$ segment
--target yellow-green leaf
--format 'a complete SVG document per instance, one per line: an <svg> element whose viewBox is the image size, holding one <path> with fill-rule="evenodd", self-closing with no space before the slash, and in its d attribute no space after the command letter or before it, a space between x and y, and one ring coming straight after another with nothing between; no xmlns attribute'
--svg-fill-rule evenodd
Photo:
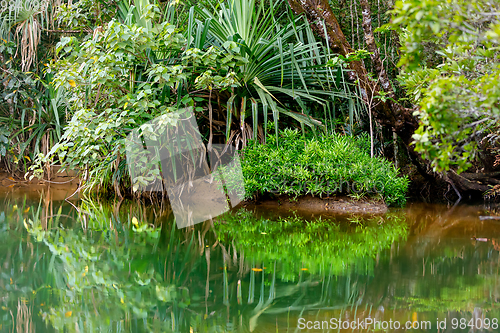
<svg viewBox="0 0 500 333"><path fill-rule="evenodd" d="M136 217L133 217L132 220L132 224L136 226L138 225L138 221Z"/></svg>

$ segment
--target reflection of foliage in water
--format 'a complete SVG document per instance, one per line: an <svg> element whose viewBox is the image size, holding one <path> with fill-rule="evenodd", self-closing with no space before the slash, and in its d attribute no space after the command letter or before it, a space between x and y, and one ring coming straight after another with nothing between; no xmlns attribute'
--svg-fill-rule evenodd
<svg viewBox="0 0 500 333"><path fill-rule="evenodd" d="M421 254L412 258L396 260L392 267L391 277L387 279L390 288L394 289L393 296L387 302L397 309L405 309L409 307L420 312L434 311L439 312L455 311L460 312L473 312L479 309L483 311L500 310L500 304L495 300L500 298L499 278L498 274L500 253L487 243L480 243L472 246L471 241L455 240L445 240L443 245L435 246L429 249L414 247L414 250ZM404 266L405 261L413 263L411 270ZM395 284L412 286L410 288L397 288ZM381 271L389 267L382 265ZM418 264L419 257L421 262Z"/></svg>
<svg viewBox="0 0 500 333"><path fill-rule="evenodd" d="M51 259L45 274L54 277L52 293L56 300L47 308L41 310L41 316L57 330L82 331L119 331L123 329L130 331L168 331L177 330L182 326L181 313L190 303L190 291L181 285L182 281L193 267L191 258L196 260L199 256L193 255L193 238L180 247L180 239L173 228L167 248L157 249L161 230L143 223L134 216L128 219L130 225L124 225L111 214L107 214L103 207L93 207L102 209L86 215L88 225L97 227L98 230L74 228L69 230L63 228L44 230L39 220L28 220L26 224L29 234L39 242L43 242L50 249ZM192 320L191 325L198 321Z"/></svg>
<svg viewBox="0 0 500 333"><path fill-rule="evenodd" d="M239 248L244 251L246 257L259 262L271 263L276 261L280 262L279 276L285 280L295 280L301 270L307 270L310 274L319 273L339 274L344 275L353 270L357 272L373 273L374 258L382 250L390 247L393 242L401 238L405 239L409 231L403 217L389 214L377 217L365 219L352 219L349 227L343 228L337 221L320 218L311 222L296 216L285 218L280 217L276 220L261 218L257 219L252 212L242 209L233 215L225 215L219 219L216 228L220 240L225 242L235 239Z"/></svg>
<svg viewBox="0 0 500 333"><path fill-rule="evenodd" d="M153 212L138 205L115 207L80 202L78 208L86 211L78 216L68 211L68 206L43 218L39 208L13 207L11 202L3 214L0 207L0 254L3 259L0 274L0 331L16 329L17 325L31 326L35 332L54 331L162 332L232 332L263 332L293 330L298 323L287 319L309 311L354 317L371 316L395 316L391 308L404 317L414 311L442 317L448 310L462 311L465 317L479 309L490 317L498 314L498 306L493 303L500 295L497 285L498 253L486 242L472 247L470 240L454 243L448 239L433 245L427 241L412 244L411 250L398 242L388 250L393 240L406 237L408 232L404 218L391 214L367 220L336 221L324 220L308 221L299 217L259 218L249 211L241 210L234 215L221 216L212 230L209 222L178 231L159 211ZM63 215L71 215L77 223L68 223ZM29 232L22 226L24 218ZM155 227L145 221L156 223Z"/></svg>
<svg viewBox="0 0 500 333"><path fill-rule="evenodd" d="M18 222L25 220L28 236L40 253L38 263L38 281L23 281L19 297L29 296L32 290L37 290L30 303L34 317L43 319L55 329L70 331L189 331L190 327L197 331L203 331L215 325L224 331L226 326L241 321L238 317L244 314L243 325L255 329L259 315L272 311L279 313L290 306L314 306L318 300L311 301L304 297L306 290L316 290L318 283L326 287L322 300L328 302L327 294L336 289L336 285L313 274L323 269L313 261L302 260L312 274L303 281L301 268L305 267L286 260L308 253L313 257L318 249L310 240L319 237L329 244L326 249L347 255L346 244L351 244L355 259L363 257L368 249L361 246L363 240L375 250L386 243L369 240L371 233L382 227L374 221L356 225L353 236L327 221L307 222L295 217L274 225L289 226L284 229L274 229L272 221L267 221L268 226L261 230L263 221L253 218L250 212L241 211L232 218L236 221L245 217L246 230L252 230L251 225L255 224L255 232L266 232L273 237L276 233L288 234L292 245L301 247L304 252L287 253L296 255L280 261L278 248L270 248L268 257L253 256L247 251L243 270L226 260L220 249L225 240L232 242L228 234L216 241L208 223L191 230L176 230L171 223L163 223L163 231L144 222L146 213L136 206L124 214L113 208L85 202L79 206L87 211L76 218L77 223L68 228L56 218L43 221L38 213L29 216L20 216ZM268 263L269 269L261 273L247 268L250 262ZM235 248L228 246L230 257L238 256L241 262L243 244ZM386 238L397 237L405 230L392 227L395 231L379 234ZM301 222L310 225L306 230L299 230ZM286 282L302 279L299 284ZM350 295L346 302L351 302L355 299ZM285 239L277 237L280 245ZM278 278L280 274L286 276L285 280ZM327 261L334 256L324 256ZM209 279L209 290L205 288ZM278 268L273 269L275 260ZM17 235L14 242L20 242ZM206 244L214 244L206 249ZM253 242L249 234L248 241Z"/></svg>
<svg viewBox="0 0 500 333"><path fill-rule="evenodd" d="M51 257L46 255L46 246L37 242L26 231L23 222L30 218L37 219L45 213L40 205L36 206L29 206L23 201L7 201L0 204L0 256L1 260L0 277L0 331L38 332L45 326L38 315L38 309L43 308L53 299L51 289L54 284L53 276L46 274ZM59 210L59 214L67 213L67 209Z"/></svg>
<svg viewBox="0 0 500 333"><path fill-rule="evenodd" d="M409 304L414 311L423 312L433 311L444 312L451 311L464 312L473 312L479 305L482 310L500 309L500 304L491 300L489 301L485 300L485 293L492 291L490 287L495 286L497 279L487 278L478 278L472 286L462 278L458 276L449 288L440 284L439 293L427 295L426 293L418 294L408 297L394 297L398 302L396 308L408 308ZM420 287L423 285L420 283Z"/></svg>

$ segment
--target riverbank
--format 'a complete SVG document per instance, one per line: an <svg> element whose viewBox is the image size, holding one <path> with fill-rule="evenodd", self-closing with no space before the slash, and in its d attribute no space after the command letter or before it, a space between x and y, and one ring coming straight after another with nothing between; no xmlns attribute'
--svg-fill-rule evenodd
<svg viewBox="0 0 500 333"><path fill-rule="evenodd" d="M28 199L38 199L43 192L50 197L46 199L57 201L64 200L69 197L77 191L80 180L76 175L67 172L57 173L53 174L50 181L48 180L40 180L36 178L29 180L13 176L11 174L0 172L0 194L14 193L16 197L25 197Z"/></svg>
<svg viewBox="0 0 500 333"><path fill-rule="evenodd" d="M325 216L338 215L375 215L387 213L388 207L383 201L370 199L357 199L342 195L322 198L309 195L301 196L297 198L284 195L275 198L271 198L258 201L246 202L245 205L249 207L258 206L271 210L288 211L292 210L304 216L325 215Z"/></svg>
<svg viewBox="0 0 500 333"><path fill-rule="evenodd" d="M282 211L293 211L305 216L330 215L368 215L383 214L387 212L388 207L383 201L370 199L357 199L341 195L321 198L316 196L306 195L297 197L282 195L274 198L264 198L260 200L250 200L242 202L241 205L248 207L260 206L271 210ZM10 192L15 192L17 196L25 196L29 198L38 198L43 191L50 196L50 200L63 200L74 194L78 187L79 183L79 179L66 173L60 173L53 175L51 181L34 179L30 181L17 178L17 179L6 173L0 173L0 193L4 194ZM197 201L208 196L212 197L215 204L220 205L224 198L217 195L211 187L202 187L192 194L192 200Z"/></svg>

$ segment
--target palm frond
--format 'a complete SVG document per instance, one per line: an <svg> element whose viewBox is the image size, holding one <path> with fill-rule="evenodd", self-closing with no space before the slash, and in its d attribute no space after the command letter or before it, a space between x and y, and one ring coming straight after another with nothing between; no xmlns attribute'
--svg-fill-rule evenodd
<svg viewBox="0 0 500 333"><path fill-rule="evenodd" d="M36 61L37 50L41 39L41 34L42 30L47 29L52 25L54 8L58 4L53 0L14 0L9 2L9 6L0 13L0 38L7 40L13 39L17 42L18 50L21 54L21 67L23 71L28 71Z"/></svg>

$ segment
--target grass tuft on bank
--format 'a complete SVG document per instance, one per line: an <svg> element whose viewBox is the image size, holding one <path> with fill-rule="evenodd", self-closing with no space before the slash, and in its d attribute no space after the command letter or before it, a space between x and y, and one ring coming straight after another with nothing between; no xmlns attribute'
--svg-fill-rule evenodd
<svg viewBox="0 0 500 333"><path fill-rule="evenodd" d="M270 136L266 144L251 144L242 151L242 167L245 184L246 199L251 199L267 193L282 194L297 196L310 194L314 196L324 197L341 194L347 194L354 198L372 198L383 199L389 206L401 206L405 204L408 185L408 178L399 176L398 171L390 162L382 158L371 158L369 152L369 140L366 136L360 137L354 137L337 134L310 138L306 138L297 130L286 129L280 132L277 145L275 136Z"/></svg>

